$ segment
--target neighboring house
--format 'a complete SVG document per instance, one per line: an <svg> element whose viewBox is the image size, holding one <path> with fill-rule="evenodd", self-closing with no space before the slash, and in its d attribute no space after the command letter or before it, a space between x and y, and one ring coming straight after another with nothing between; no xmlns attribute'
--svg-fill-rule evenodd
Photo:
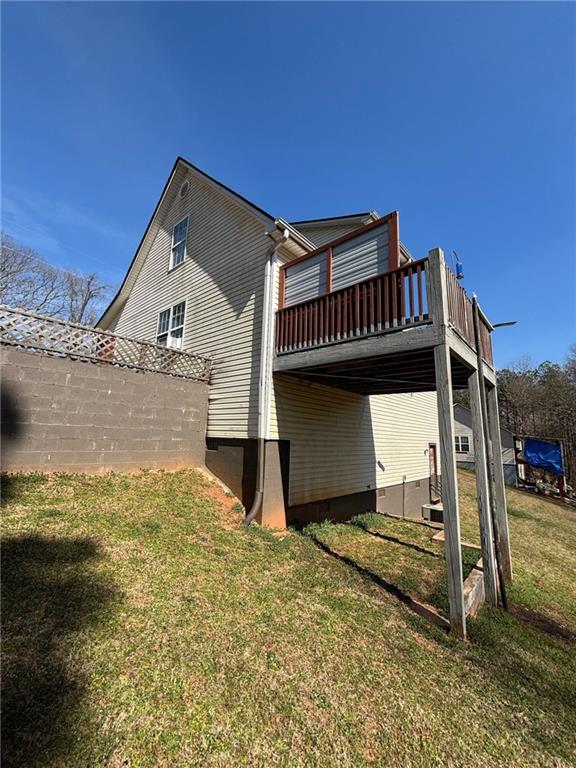
<svg viewBox="0 0 576 768"><path fill-rule="evenodd" d="M311 350L324 307L305 304L329 293L344 303L328 307L322 321L333 342L353 337L345 346L349 350L378 328L430 323L426 293L427 277L423 263L410 274L410 291L388 289L378 307L365 296L367 279L415 262L399 240L397 212L381 218L376 212L290 223L266 212L184 160L178 158L120 289L98 324L115 332L214 356L209 405L206 464L251 506L258 480L258 441L266 440L266 486L263 490L265 520L276 522L344 517L370 509L418 518L423 504L438 500L437 482L440 471L436 384L420 384L407 357L395 357L393 375L404 380L387 386L381 370L367 371L379 386L366 388L351 369L344 373L300 369L305 348ZM417 338L423 338L423 329L412 328L406 338L407 350ZM275 323L275 311L280 307L284 315ZM326 250L316 251L332 243L329 263ZM359 297L342 294L349 286ZM421 368L429 367L430 354Z"/></svg>
<svg viewBox="0 0 576 768"><path fill-rule="evenodd" d="M469 469L475 469L475 464L472 421L471 409L459 404L455 404L454 410L455 444L456 457L458 466ZM502 461L505 483L510 486L516 486L516 470L513 433L501 427L501 439Z"/></svg>

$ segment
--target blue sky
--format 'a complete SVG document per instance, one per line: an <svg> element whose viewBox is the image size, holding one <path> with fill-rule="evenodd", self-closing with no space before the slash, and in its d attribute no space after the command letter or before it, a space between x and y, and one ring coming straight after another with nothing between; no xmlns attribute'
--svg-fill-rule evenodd
<svg viewBox="0 0 576 768"><path fill-rule="evenodd" d="M525 354L535 361L562 360L576 337L576 192L576 5L569 3L114 3L4 3L2 11L2 156L3 226L18 240L37 249L48 261L100 273L115 286L122 279L176 156L181 155L275 215L295 220L367 210L400 211L401 238L418 258L435 246L457 251L464 264L466 289L476 292L492 321L518 320L517 327L496 331L496 362L501 367Z"/></svg>

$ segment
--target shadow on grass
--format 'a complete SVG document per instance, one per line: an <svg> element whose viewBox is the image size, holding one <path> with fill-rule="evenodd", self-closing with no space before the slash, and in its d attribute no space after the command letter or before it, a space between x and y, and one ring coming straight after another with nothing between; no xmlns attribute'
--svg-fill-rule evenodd
<svg viewBox="0 0 576 768"><path fill-rule="evenodd" d="M373 530L363 525L359 522L354 521L351 523L371 536L380 539L403 546L438 559L444 559L444 555L413 543L405 541L399 538Z"/></svg>
<svg viewBox="0 0 576 768"><path fill-rule="evenodd" d="M33 487L48 483L48 476L37 473L22 473L10 474L4 473L0 475L0 507L4 507L15 501Z"/></svg>
<svg viewBox="0 0 576 768"><path fill-rule="evenodd" d="M18 482L15 477L7 474L0 474L0 508L15 500L18 494Z"/></svg>
<svg viewBox="0 0 576 768"><path fill-rule="evenodd" d="M522 622L536 629L554 637L573 642L576 642L576 634L569 628L559 623L550 617L521 605L515 604L510 607L510 613Z"/></svg>
<svg viewBox="0 0 576 768"><path fill-rule="evenodd" d="M98 544L87 538L57 538L29 535L6 538L1 544L3 666L2 673L2 767L51 764L56 758L65 759L67 748L75 737L71 732L71 718L83 695L85 679L81 668L71 652L70 641L74 634L106 617L106 607L117 596L112 582L93 572L88 566L99 557Z"/></svg>
<svg viewBox="0 0 576 768"><path fill-rule="evenodd" d="M318 548L331 557L348 566L365 579L376 585L400 601L413 612L427 619L437 626L445 630L449 630L449 623L446 618L436 611L434 607L418 601L403 591L396 585L383 579L376 574L362 566L352 559L336 552L312 533L306 533L309 537Z"/></svg>

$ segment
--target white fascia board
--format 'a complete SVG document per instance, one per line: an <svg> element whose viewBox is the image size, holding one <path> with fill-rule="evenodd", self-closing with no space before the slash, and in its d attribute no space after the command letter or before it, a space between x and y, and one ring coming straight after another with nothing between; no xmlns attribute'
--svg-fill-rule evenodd
<svg viewBox="0 0 576 768"><path fill-rule="evenodd" d="M296 222L292 225L296 227L324 226L328 227L345 225L350 224L356 224L360 225L368 222L375 221L381 217L376 211L372 211L366 214L356 214L348 216L339 216L332 218L324 218L307 220L299 222Z"/></svg>
<svg viewBox="0 0 576 768"><path fill-rule="evenodd" d="M281 234L286 228L290 234L290 239L298 245L301 251L305 253L316 250L314 243L284 219L276 219L275 224L278 232Z"/></svg>

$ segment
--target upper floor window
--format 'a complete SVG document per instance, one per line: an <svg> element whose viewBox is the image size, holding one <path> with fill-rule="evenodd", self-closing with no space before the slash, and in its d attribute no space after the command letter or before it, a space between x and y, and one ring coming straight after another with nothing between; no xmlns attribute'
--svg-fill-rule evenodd
<svg viewBox="0 0 576 768"><path fill-rule="evenodd" d="M176 224L173 229L172 238L172 246L171 251L170 268L173 268L183 262L186 257L186 244L188 225L188 216Z"/></svg>
<svg viewBox="0 0 576 768"><path fill-rule="evenodd" d="M469 453L470 449L469 440L469 436L455 436L455 447L457 453Z"/></svg>
<svg viewBox="0 0 576 768"><path fill-rule="evenodd" d="M157 331L157 343L160 345L178 349L182 349L185 311L185 301L174 306L159 313Z"/></svg>

